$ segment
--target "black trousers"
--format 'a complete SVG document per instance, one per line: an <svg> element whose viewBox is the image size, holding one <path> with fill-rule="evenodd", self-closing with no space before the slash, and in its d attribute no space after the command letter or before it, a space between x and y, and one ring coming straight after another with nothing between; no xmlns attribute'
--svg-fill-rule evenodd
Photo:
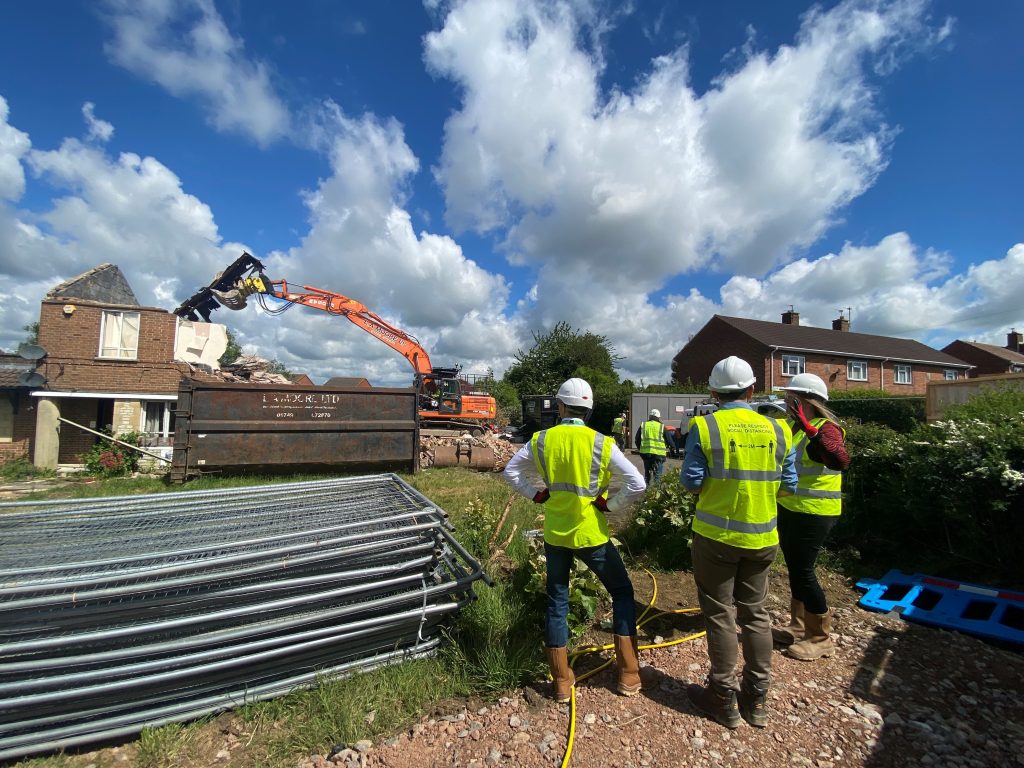
<svg viewBox="0 0 1024 768"><path fill-rule="evenodd" d="M777 509L777 520L780 545L788 570L792 598L803 603L807 612L823 614L828 610L826 598L815 573L815 563L827 535L838 520L838 516L826 516L794 512L779 505Z"/></svg>

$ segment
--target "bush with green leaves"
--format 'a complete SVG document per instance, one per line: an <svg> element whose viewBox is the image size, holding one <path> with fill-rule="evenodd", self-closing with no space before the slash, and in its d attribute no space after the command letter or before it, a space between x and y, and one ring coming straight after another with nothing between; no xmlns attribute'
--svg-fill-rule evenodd
<svg viewBox="0 0 1024 768"><path fill-rule="evenodd" d="M691 564L692 525L695 508L696 496L686 491L680 483L677 475L671 473L665 475L655 484L650 487L644 497L635 508L633 515L621 536L633 556L637 557L646 556L657 566L666 569L690 568Z"/></svg>
<svg viewBox="0 0 1024 768"><path fill-rule="evenodd" d="M996 393L979 395L962 409L952 409L947 420L921 425L906 436L875 425L855 425L848 427L847 444L852 462L844 477L844 514L833 534L833 542L856 547L872 561L892 563L893 567L927 569L940 575L997 579L1007 586L1024 584L1024 427L1024 406L1015 398Z"/></svg>
<svg viewBox="0 0 1024 768"><path fill-rule="evenodd" d="M574 559L570 574L568 623L570 640L577 638L588 629L596 611L604 589L595 572L579 559ZM535 537L530 540L528 568L529 577L525 587L526 594L531 596L535 610L543 612L546 601L546 561L543 538Z"/></svg>
<svg viewBox="0 0 1024 768"><path fill-rule="evenodd" d="M109 440L103 440L92 447L82 458L86 473L102 477L117 477L131 474L137 471L140 455L139 453ZM119 435L115 438L122 443L138 446L140 436L136 431ZM110 437L114 437L109 430L104 430L104 434Z"/></svg>
<svg viewBox="0 0 1024 768"><path fill-rule="evenodd" d="M909 433L925 421L925 397L894 396L891 392L879 390L831 390L828 406L841 419L854 423L874 423L884 425L902 433Z"/></svg>

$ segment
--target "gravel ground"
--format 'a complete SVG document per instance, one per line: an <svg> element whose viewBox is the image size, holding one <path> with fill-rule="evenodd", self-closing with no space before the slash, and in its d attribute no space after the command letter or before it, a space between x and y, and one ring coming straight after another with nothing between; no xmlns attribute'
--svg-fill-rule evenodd
<svg viewBox="0 0 1024 768"><path fill-rule="evenodd" d="M734 732L696 714L684 691L689 682L703 682L708 669L706 647L702 639L674 647L640 652L646 689L636 698L615 695L609 670L583 682L577 692L577 721L572 765L581 768L604 766L809 766L830 768L842 766L956 768L1024 767L1024 657L957 633L912 625L896 617L863 611L854 605L857 596L847 589L842 601L834 601L837 653L831 658L807 664L776 653L769 727L759 730L744 724ZM469 704L429 717L380 744L361 742L331 755L315 755L299 761L299 768L329 768L334 765L400 768L427 766L550 766L562 763L569 727L569 708L546 699L547 684L540 683L490 704ZM671 634L689 630L683 619Z"/></svg>

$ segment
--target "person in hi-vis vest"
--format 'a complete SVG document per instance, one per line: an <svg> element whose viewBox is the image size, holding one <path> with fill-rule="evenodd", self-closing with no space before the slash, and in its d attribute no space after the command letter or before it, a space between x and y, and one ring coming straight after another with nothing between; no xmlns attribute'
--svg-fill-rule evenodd
<svg viewBox="0 0 1024 768"><path fill-rule="evenodd" d="M799 481L795 495L778 499L778 528L781 548L786 561L791 595L790 625L773 631L773 639L786 647L786 654L799 660L810 661L835 653L831 636L832 616L815 572L815 563L827 535L839 518L842 505L842 471L849 467L850 459L844 444L845 432L825 403L828 399L828 390L823 380L815 374L803 373L793 376L785 388L787 407L794 433L794 450Z"/></svg>
<svg viewBox="0 0 1024 768"><path fill-rule="evenodd" d="M520 494L543 506L547 601L545 628L545 650L553 680L553 697L562 703L570 700L575 679L567 655L570 570L575 557L591 568L611 595L618 692L631 697L641 690L637 652L636 615L633 586L617 549L611 541L605 513L621 511L644 494L647 484L612 439L584 425L593 408L593 393L587 381L573 377L562 384L556 396L560 420L558 425L539 432L511 458L502 475ZM537 488L524 474L529 467L537 471L544 486ZM613 479L622 484L617 494L608 499L609 487Z"/></svg>
<svg viewBox="0 0 1024 768"><path fill-rule="evenodd" d="M772 633L766 601L769 569L778 551L776 499L779 494L796 490L792 432L788 424L757 413L750 405L756 379L748 362L732 356L714 365L708 385L720 408L711 413L692 417L680 478L685 489L698 494L692 529L693 574L706 627L711 670L706 686L692 685L686 690L694 706L725 727L736 728L742 720L760 728L767 724L767 694L771 680ZM737 623L742 631L743 669L741 679L737 682Z"/></svg>

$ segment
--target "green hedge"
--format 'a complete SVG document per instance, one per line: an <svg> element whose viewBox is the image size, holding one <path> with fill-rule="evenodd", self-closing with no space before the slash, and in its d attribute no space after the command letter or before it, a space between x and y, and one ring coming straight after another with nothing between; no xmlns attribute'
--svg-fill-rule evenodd
<svg viewBox="0 0 1024 768"><path fill-rule="evenodd" d="M902 433L909 433L925 421L925 397L894 397L891 393L879 390L860 390L858 391L833 391L828 404L835 414L847 421L880 424Z"/></svg>
<svg viewBox="0 0 1024 768"><path fill-rule="evenodd" d="M920 425L905 435L876 424L850 425L846 442L853 462L844 476L844 513L832 534L832 543L857 549L864 558L883 567L925 571L937 575L995 582L1007 587L1024 587L1024 407L980 397L974 399L972 409L946 421Z"/></svg>

